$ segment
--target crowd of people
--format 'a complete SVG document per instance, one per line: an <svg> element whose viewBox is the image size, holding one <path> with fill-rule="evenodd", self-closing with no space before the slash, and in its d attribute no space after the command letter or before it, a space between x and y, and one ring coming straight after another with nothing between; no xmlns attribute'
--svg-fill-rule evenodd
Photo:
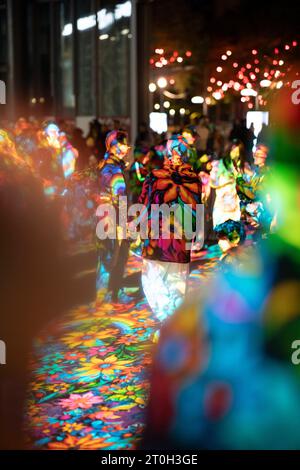
<svg viewBox="0 0 300 470"><path fill-rule="evenodd" d="M57 205L65 238L73 242L95 241L98 251L97 290L115 302L125 281L124 276L130 245L127 235L120 236L120 221L115 241L112 236L97 237L97 227L104 224L106 214L99 215L99 205L110 204L118 214L120 197L126 197L129 204L139 203L146 206L148 230L145 238L141 237L139 241L142 246L143 266L141 279L137 281L138 295L142 295L142 289L156 316L162 321L174 311L184 299L192 251L198 252L204 244L218 243L225 254L243 242L247 234L255 232L255 236L263 236L275 227L276 217L269 194L264 185L269 172L267 144L260 142L252 153L253 140L252 131L245 128L243 123L235 124L226 141L220 142L215 128L211 133L208 119L204 116L200 121L169 132L169 136L152 136L145 126L141 126L134 148L129 147L127 131L119 128L121 122L113 121L113 129L104 129L97 120L92 121L86 139L78 129L64 123L31 121L21 118L12 127L2 131L2 147L10 148L11 155L27 167L41 184L46 198ZM162 217L150 211L155 204L166 204L171 208L179 204L185 216L191 210L193 237L189 239L185 232L180 240L174 233L176 225L184 225L183 220L173 220L168 237L162 234ZM204 226L201 233L196 233L196 209L200 204L204 204ZM159 235L153 238L151 227L154 217L158 217Z"/></svg>
<svg viewBox="0 0 300 470"><path fill-rule="evenodd" d="M266 301L272 289L292 292L290 310L284 325L289 327L296 320L297 296L294 290L284 290L288 281L296 281L297 259L288 256L288 272L282 270L282 260L295 240L276 227L278 216L269 179L277 175L283 191L288 190L284 202L292 202L291 187L286 188L287 181L269 166L269 152L276 154L269 144L269 134L264 128L255 146L251 128L246 133L244 123L235 126L226 138L217 130L211 130L207 118L203 117L198 123L187 125L159 138L142 126L134 146L130 147L127 131L116 121L111 129L104 129L96 120L92 122L87 137L78 129L64 123L49 121L43 123L22 119L0 130L0 184L2 217L10 215L9 229L2 233L3 256L8 259L3 273L9 287L5 297L8 311L21 306L11 304L16 286L26 293L24 279L36 278L36 286L40 286L39 267L42 258L33 259L33 266L17 275L11 271L9 258L20 235L25 241L25 249L36 251L30 240L30 230L39 241L38 248L56 257L61 247L56 223L54 236L44 233L48 224L37 230L36 225L45 221L45 215L37 221L32 215L48 208L68 243L94 243L98 253L97 278L97 301L119 302L123 286L134 286L136 298L145 296L155 316L162 326L154 369L145 446L164 442L165 446L216 448L276 446L282 437L281 430L276 439L266 439L267 431L274 425L285 431L283 447L293 447L298 440L298 413L291 423L288 418L295 401L294 391L298 386L289 372L285 390L280 392L279 384L286 371L278 366L275 373L271 359L266 361L264 347L261 343L263 310L276 309L276 295L271 307L266 307ZM204 247L217 243L221 251L221 273L215 285L190 307L184 305L191 259ZM142 204L139 222L145 222L147 231L134 240L129 238L130 227L137 223L132 216L126 220L125 232L120 220L120 200L126 196L129 205ZM139 275L124 276L130 249L138 251L143 261ZM171 217L167 235L160 213L153 215L152 206L181 207L180 215ZM102 206L114 208L116 216L116 237L99 237L100 228L110 227L111 213L98 210ZM25 295L32 318L38 317L39 295L31 306L34 295L32 289ZM272 348L276 342L279 326L270 314L271 328L267 344ZM200 204L204 206L204 231L197 232L197 208ZM251 240L251 248L267 242L267 250L253 252L243 248L246 239ZM186 232L182 219L188 213L192 222L192 234ZM41 295L57 296L61 288L56 284L49 294L43 283ZM50 259L43 267L44 276L55 276ZM281 242L270 245L269 236L276 228ZM278 396L269 395L270 385L278 387ZM157 218L158 235L153 236L153 219ZM18 262L25 256L21 248L16 250ZM247 407L247 413L253 413L253 422L243 415ZM9 418L2 409L3 423L9 423ZM256 410L264 408L266 401L268 406L262 416ZM291 230L295 221L294 213L289 218ZM245 368L236 368L239 361L245 361ZM290 403L281 401L283 391ZM249 388L249 376L256 377ZM5 322L9 337L14 335ZM59 278L66 284L62 269ZM181 237L175 236L180 224ZM24 352L30 347L25 341ZM254 393L257 404L251 402ZM198 372L205 365L205 373ZM285 349L280 355L288 356Z"/></svg>

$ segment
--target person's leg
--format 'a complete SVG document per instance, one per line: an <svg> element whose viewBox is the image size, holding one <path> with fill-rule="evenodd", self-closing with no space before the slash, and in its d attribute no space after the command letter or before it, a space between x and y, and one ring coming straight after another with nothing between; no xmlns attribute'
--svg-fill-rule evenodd
<svg viewBox="0 0 300 470"><path fill-rule="evenodd" d="M128 240L122 240L121 245L117 247L117 242L116 244L112 262L113 264L112 268L110 272L108 289L112 292L112 300L117 302L118 298L118 294L119 290L123 285L123 278L128 258L129 250L129 244Z"/></svg>
<svg viewBox="0 0 300 470"><path fill-rule="evenodd" d="M143 289L148 302L155 316L162 322L176 310L181 304L183 302L186 291L188 271L188 264L174 263L155 261L144 259L143 261L142 280Z"/></svg>

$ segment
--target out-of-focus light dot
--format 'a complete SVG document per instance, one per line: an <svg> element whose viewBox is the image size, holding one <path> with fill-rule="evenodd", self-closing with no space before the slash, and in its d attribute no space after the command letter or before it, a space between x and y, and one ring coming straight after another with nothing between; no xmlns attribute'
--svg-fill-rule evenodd
<svg viewBox="0 0 300 470"><path fill-rule="evenodd" d="M223 68L219 66L219 67L216 68L216 70L218 73L222 72Z"/></svg>
<svg viewBox="0 0 300 470"><path fill-rule="evenodd" d="M247 69L244 67L243 67L241 68L241 72L243 72Z"/></svg>
<svg viewBox="0 0 300 470"><path fill-rule="evenodd" d="M188 109L186 109L185 112L186 115L189 115L190 114L190 110Z"/></svg>
<svg viewBox="0 0 300 470"><path fill-rule="evenodd" d="M277 78L281 75L281 72L278 70L277 70L274 75L276 79Z"/></svg>
<svg viewBox="0 0 300 470"><path fill-rule="evenodd" d="M180 108L179 113L181 114L179 115L184 115L185 113L185 108Z"/></svg>
<svg viewBox="0 0 300 470"><path fill-rule="evenodd" d="M293 47L296 47L297 45L297 41L293 41L292 43Z"/></svg>
<svg viewBox="0 0 300 470"><path fill-rule="evenodd" d="M252 84L251 83L247 83L246 86L249 90L250 89L252 88Z"/></svg>
<svg viewBox="0 0 300 470"><path fill-rule="evenodd" d="M170 102L169 101L165 101L163 104L164 108L168 109L169 107L170 109Z"/></svg>
<svg viewBox="0 0 300 470"><path fill-rule="evenodd" d="M181 57L177 57L177 61L178 63L182 63L183 62L183 58Z"/></svg>
<svg viewBox="0 0 300 470"><path fill-rule="evenodd" d="M164 49L158 48L156 48L155 51L155 53L160 55L164 53Z"/></svg>
<svg viewBox="0 0 300 470"><path fill-rule="evenodd" d="M211 92L212 91L212 87L210 86L208 86L207 89L208 92Z"/></svg>
<svg viewBox="0 0 300 470"><path fill-rule="evenodd" d="M241 102L246 102L246 97L241 97Z"/></svg>
<svg viewBox="0 0 300 470"><path fill-rule="evenodd" d="M255 68L255 73L259 73L260 69L259 68Z"/></svg>
<svg viewBox="0 0 300 470"><path fill-rule="evenodd" d="M273 65L277 65L278 61L277 60L273 60Z"/></svg>
<svg viewBox="0 0 300 470"><path fill-rule="evenodd" d="M263 80L260 82L260 86L263 87L269 87L271 85L271 81L269 80Z"/></svg>
<svg viewBox="0 0 300 470"><path fill-rule="evenodd" d="M210 97L206 97L205 100L206 104L209 105L211 104L211 98Z"/></svg>
<svg viewBox="0 0 300 470"><path fill-rule="evenodd" d="M279 49L277 48L275 48L274 51L275 54L279 54Z"/></svg>
<svg viewBox="0 0 300 470"><path fill-rule="evenodd" d="M166 78L162 77L160 77L157 81L157 86L158 84L159 88L165 88L167 86L167 82Z"/></svg>
<svg viewBox="0 0 300 470"><path fill-rule="evenodd" d="M276 88L279 89L283 86L283 82L281 81L280 81L276 84Z"/></svg>
<svg viewBox="0 0 300 470"><path fill-rule="evenodd" d="M37 101L37 99L36 98L32 98L31 101L34 105Z"/></svg>
<svg viewBox="0 0 300 470"><path fill-rule="evenodd" d="M289 50L290 48L290 46L289 45L285 45L285 50Z"/></svg>
<svg viewBox="0 0 300 470"><path fill-rule="evenodd" d="M234 62L233 65L234 68L237 68L238 67L238 63L236 62Z"/></svg>
<svg viewBox="0 0 300 470"><path fill-rule="evenodd" d="M253 108L253 104L252 103L248 103L248 108L251 109Z"/></svg>
<svg viewBox="0 0 300 470"><path fill-rule="evenodd" d="M169 83L172 85L176 84L175 83L175 80L174 79L170 79Z"/></svg>
<svg viewBox="0 0 300 470"><path fill-rule="evenodd" d="M211 77L210 80L211 83L215 83L216 81L217 80L213 77Z"/></svg>
<svg viewBox="0 0 300 470"><path fill-rule="evenodd" d="M173 57L170 58L170 63L171 63L175 62L175 58Z"/></svg>
<svg viewBox="0 0 300 470"><path fill-rule="evenodd" d="M231 56L232 55L232 51L231 50L227 50L226 52L227 56Z"/></svg>
<svg viewBox="0 0 300 470"><path fill-rule="evenodd" d="M282 60L281 61L280 59L279 64L281 67L284 63L284 61Z"/></svg>
<svg viewBox="0 0 300 470"><path fill-rule="evenodd" d="M257 50L253 49L252 52L253 55L257 55Z"/></svg>
<svg viewBox="0 0 300 470"><path fill-rule="evenodd" d="M219 80L217 83L218 86L222 86L222 81Z"/></svg>
<svg viewBox="0 0 300 470"><path fill-rule="evenodd" d="M155 105L154 103L154 108L155 110L159 110L160 108L160 104L156 103Z"/></svg>
<svg viewBox="0 0 300 470"><path fill-rule="evenodd" d="M172 116L176 115L175 114L175 109L171 108L169 111L169 114Z"/></svg>
<svg viewBox="0 0 300 470"><path fill-rule="evenodd" d="M251 67L252 67L250 63L249 62L246 66L247 69L251 69Z"/></svg>
<svg viewBox="0 0 300 470"><path fill-rule="evenodd" d="M228 89L228 84L224 83L226 84L223 84L222 89L223 91L227 91Z"/></svg>
<svg viewBox="0 0 300 470"><path fill-rule="evenodd" d="M217 100L220 100L222 98L222 94L218 91L217 91L213 93L213 97Z"/></svg>
<svg viewBox="0 0 300 470"><path fill-rule="evenodd" d="M157 88L155 83L150 83L149 86L149 91L153 93L154 92L155 92Z"/></svg>
<svg viewBox="0 0 300 470"><path fill-rule="evenodd" d="M160 62L156 62L155 65L158 69L159 68L163 67L163 64Z"/></svg>
<svg viewBox="0 0 300 470"><path fill-rule="evenodd" d="M152 65L152 63L153 65L155 61L153 60L155 59L150 59L149 63Z"/></svg>
<svg viewBox="0 0 300 470"><path fill-rule="evenodd" d="M255 59L254 62L256 65L259 64L259 60L257 59Z"/></svg>
<svg viewBox="0 0 300 470"><path fill-rule="evenodd" d="M268 77L269 75L269 73L268 72L264 72L263 76L264 74L264 77Z"/></svg>
<svg viewBox="0 0 300 470"><path fill-rule="evenodd" d="M191 57L192 56L192 52L188 50L188 52L187 50L185 54L187 57Z"/></svg>
<svg viewBox="0 0 300 470"><path fill-rule="evenodd" d="M256 80L256 75L252 73L251 75L250 73L250 77L252 80Z"/></svg>
<svg viewBox="0 0 300 470"><path fill-rule="evenodd" d="M227 56L227 55L223 54L221 57L221 59L225 61L225 59L226 61L228 57Z"/></svg>
<svg viewBox="0 0 300 470"><path fill-rule="evenodd" d="M179 54L178 51L174 51L173 54L174 57L178 57Z"/></svg>

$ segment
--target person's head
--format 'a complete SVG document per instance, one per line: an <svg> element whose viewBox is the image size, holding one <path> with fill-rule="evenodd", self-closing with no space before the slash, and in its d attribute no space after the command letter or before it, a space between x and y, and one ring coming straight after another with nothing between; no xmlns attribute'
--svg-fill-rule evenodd
<svg viewBox="0 0 300 470"><path fill-rule="evenodd" d="M45 125L44 130L45 135L48 143L50 147L59 148L60 146L59 135L60 137L60 130L58 126L54 123L49 123Z"/></svg>
<svg viewBox="0 0 300 470"><path fill-rule="evenodd" d="M225 222L216 226L215 231L217 235L218 240L218 244L221 249L223 253L225 253L243 243L244 243L246 236L244 225L240 222L234 221L230 219Z"/></svg>
<svg viewBox="0 0 300 470"><path fill-rule="evenodd" d="M254 164L260 167L262 167L265 165L269 150L268 147L262 144L259 144L256 149L253 156L254 158Z"/></svg>
<svg viewBox="0 0 300 470"><path fill-rule="evenodd" d="M244 166L246 157L244 144L238 139L234 139L229 149L229 155L232 162L238 165L243 167Z"/></svg>
<svg viewBox="0 0 300 470"><path fill-rule="evenodd" d="M167 153L169 160L171 160L173 164L178 165L188 162L191 154L191 150L186 140L180 135L175 135L167 141Z"/></svg>
<svg viewBox="0 0 300 470"><path fill-rule="evenodd" d="M108 153L109 154L117 156L120 159L124 159L127 155L129 151L130 147L128 144L128 136L126 132L124 131L120 131L114 130L109 133L106 138L106 149Z"/></svg>
<svg viewBox="0 0 300 470"><path fill-rule="evenodd" d="M182 136L187 142L190 146L194 145L197 135L197 133L194 126L187 126L183 129L182 134Z"/></svg>
<svg viewBox="0 0 300 470"><path fill-rule="evenodd" d="M95 155L93 154L92 153L89 157L88 161L89 167L96 167L98 165L98 161Z"/></svg>

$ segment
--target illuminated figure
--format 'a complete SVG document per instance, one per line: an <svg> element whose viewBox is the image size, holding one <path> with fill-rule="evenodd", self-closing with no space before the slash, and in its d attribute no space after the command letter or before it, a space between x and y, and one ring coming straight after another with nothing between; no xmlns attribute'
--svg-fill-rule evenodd
<svg viewBox="0 0 300 470"><path fill-rule="evenodd" d="M108 204L112 206L118 217L119 199L120 196L127 196L127 191L124 174L125 164L124 160L129 152L128 137L126 132L117 130L109 133L106 138L106 153L104 159L99 166L99 204ZM127 240L120 237L120 230L118 225L117 227L116 239L105 238L104 240L98 239L99 251L97 274L97 283L98 297L101 297L106 288L111 295L112 301L117 302L119 290L122 284L122 281L128 256L129 244ZM103 224L104 217L98 221L97 230L100 223Z"/></svg>
<svg viewBox="0 0 300 470"><path fill-rule="evenodd" d="M237 193L236 184L236 180L237 176L243 174L250 169L245 161L244 149L241 143L235 142L231 148L228 157L212 162L212 169L210 175L210 185L215 191L216 195L213 210L213 226L215 227L230 219L235 221L239 221L241 217L240 200Z"/></svg>
<svg viewBox="0 0 300 470"><path fill-rule="evenodd" d="M75 170L76 160L78 157L78 153L77 151L68 141L66 134L62 131L59 136L61 155L62 161L62 165L64 176L66 179L68 178L73 174Z"/></svg>
<svg viewBox="0 0 300 470"><path fill-rule="evenodd" d="M267 191L265 182L269 175L270 171L270 167L266 165L269 149L263 144L259 144L254 153L254 164L251 173L246 173L237 177L237 186L238 192L241 202L242 215L246 222L256 229L261 229L267 232L271 227L272 217L275 225L276 216L271 207L271 198Z"/></svg>
<svg viewBox="0 0 300 470"><path fill-rule="evenodd" d="M145 180L140 200L147 208L148 238L144 240L143 251L142 285L148 302L155 315L160 321L164 321L183 301L186 291L190 259L190 247L187 243L191 241L183 229L183 222L189 213L191 217L194 231L195 227L196 205L201 203L201 184L199 179L187 162L190 156L190 149L186 141L180 136L176 136L168 141L167 146L169 158L165 163L162 169L153 170ZM163 204L168 208L180 207L179 218L177 214L169 218L168 234L164 232L162 217L157 212L153 213L152 208L154 204L159 205ZM158 223L159 233L154 237L152 231L154 222Z"/></svg>

